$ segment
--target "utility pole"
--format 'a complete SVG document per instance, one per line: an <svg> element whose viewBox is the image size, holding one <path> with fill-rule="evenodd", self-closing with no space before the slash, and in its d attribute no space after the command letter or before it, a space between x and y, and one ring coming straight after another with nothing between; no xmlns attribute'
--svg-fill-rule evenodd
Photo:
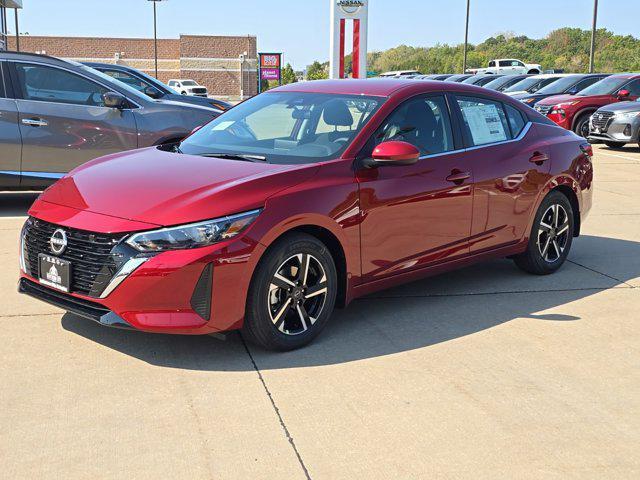
<svg viewBox="0 0 640 480"><path fill-rule="evenodd" d="M19 33L18 14L18 8L14 8L15 15L15 19L16 39L16 51L20 53L20 37Z"/></svg>
<svg viewBox="0 0 640 480"><path fill-rule="evenodd" d="M162 0L147 0L153 2L153 10L154 32L154 49L155 71L155 77L158 78L158 59L157 36L157 17L156 4Z"/></svg>
<svg viewBox="0 0 640 480"><path fill-rule="evenodd" d="M594 65L595 49L595 45L597 22L598 4L598 0L594 0L594 4L593 17L591 37L590 58L589 73L594 73Z"/></svg>
<svg viewBox="0 0 640 480"><path fill-rule="evenodd" d="M467 56L468 34L469 25L470 5L470 0L467 0L466 18L465 33L464 47L463 60L463 67L462 74L466 73L467 65Z"/></svg>

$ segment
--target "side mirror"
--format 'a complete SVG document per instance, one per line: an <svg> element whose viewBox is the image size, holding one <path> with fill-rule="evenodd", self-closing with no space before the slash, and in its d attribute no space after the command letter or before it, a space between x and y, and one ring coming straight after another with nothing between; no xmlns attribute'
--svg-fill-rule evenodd
<svg viewBox="0 0 640 480"><path fill-rule="evenodd" d="M126 108L127 104L127 99L122 94L114 92L107 92L102 95L104 106L109 108L122 109Z"/></svg>
<svg viewBox="0 0 640 480"><path fill-rule="evenodd" d="M149 86L148 86L144 88L143 93L151 98L155 99L159 99L163 96L161 91L153 87Z"/></svg>
<svg viewBox="0 0 640 480"><path fill-rule="evenodd" d="M402 141L387 141L378 145L374 150L372 154L372 158L365 161L365 166L370 168L382 166L398 166L411 165L416 163L420 156L420 151L412 144Z"/></svg>
<svg viewBox="0 0 640 480"><path fill-rule="evenodd" d="M627 99L630 95L630 91L626 90L627 89L623 89L619 91L618 90L617 97L619 99Z"/></svg>
<svg viewBox="0 0 640 480"><path fill-rule="evenodd" d="M576 95L579 91L578 87L576 86L572 87L567 91L567 94L572 95Z"/></svg>

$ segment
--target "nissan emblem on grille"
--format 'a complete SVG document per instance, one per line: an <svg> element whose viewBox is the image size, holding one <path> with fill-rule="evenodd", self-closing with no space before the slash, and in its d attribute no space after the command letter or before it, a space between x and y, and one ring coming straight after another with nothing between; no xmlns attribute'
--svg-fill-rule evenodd
<svg viewBox="0 0 640 480"><path fill-rule="evenodd" d="M53 233L49 241L49 243L52 253L58 255L62 254L65 250L67 246L67 236L65 231L61 229L56 229Z"/></svg>

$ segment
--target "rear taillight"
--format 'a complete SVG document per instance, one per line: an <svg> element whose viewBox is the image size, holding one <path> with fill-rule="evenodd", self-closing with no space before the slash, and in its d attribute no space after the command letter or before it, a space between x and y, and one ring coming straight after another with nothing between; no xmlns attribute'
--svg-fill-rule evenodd
<svg viewBox="0 0 640 480"><path fill-rule="evenodd" d="M580 147L581 151L586 155L590 157L593 157L593 148L591 144L587 143L584 143L580 145Z"/></svg>

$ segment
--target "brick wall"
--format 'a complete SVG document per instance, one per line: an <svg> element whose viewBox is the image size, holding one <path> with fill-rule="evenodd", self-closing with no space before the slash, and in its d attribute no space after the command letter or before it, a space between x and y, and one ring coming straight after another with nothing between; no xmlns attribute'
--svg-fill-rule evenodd
<svg viewBox="0 0 640 480"><path fill-rule="evenodd" d="M242 88L245 96L255 95L257 91L257 42L254 36L205 36L183 35L178 39L158 39L158 78L166 83L170 78L191 78L207 87L211 95L224 97L239 98ZM24 36L20 40L21 51L45 53L48 55L80 61L92 61L127 65L154 76L154 39L76 37ZM247 55L242 67L242 76L239 55L246 53ZM9 38L9 49L15 49L15 38Z"/></svg>

